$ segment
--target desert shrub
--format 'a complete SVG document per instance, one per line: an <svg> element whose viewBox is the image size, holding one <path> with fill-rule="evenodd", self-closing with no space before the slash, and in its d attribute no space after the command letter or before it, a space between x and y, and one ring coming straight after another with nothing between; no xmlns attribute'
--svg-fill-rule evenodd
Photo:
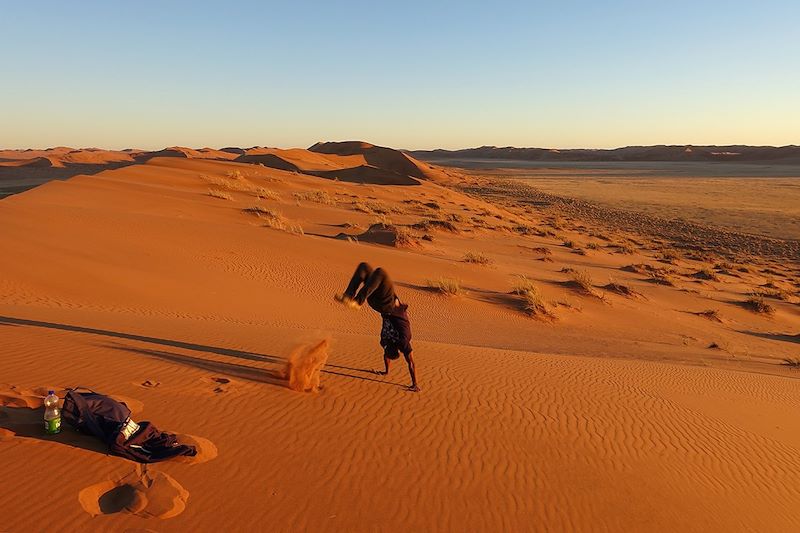
<svg viewBox="0 0 800 533"><path fill-rule="evenodd" d="M775 308L770 304L765 301L763 295L757 292L752 292L743 303L744 307L754 312L761 314L771 315L775 313Z"/></svg>
<svg viewBox="0 0 800 533"><path fill-rule="evenodd" d="M313 190L315 191L294 192L293 197L299 201L307 201L327 205L331 205L335 203L333 199L326 191L320 190Z"/></svg>
<svg viewBox="0 0 800 533"><path fill-rule="evenodd" d="M719 276L711 269L707 267L704 267L693 274L692 276L698 279L713 281L720 281Z"/></svg>
<svg viewBox="0 0 800 533"><path fill-rule="evenodd" d="M266 188L262 187L257 187L254 192L256 196L260 199L265 200L271 200L276 201L280 200L280 195L276 192Z"/></svg>
<svg viewBox="0 0 800 533"><path fill-rule="evenodd" d="M487 265L492 263L492 259L482 253L479 252L467 251L461 260L464 262L482 265Z"/></svg>
<svg viewBox="0 0 800 533"><path fill-rule="evenodd" d="M427 284L428 288L445 295L452 296L457 296L463 294L463 291L460 280L452 278L440 277L434 280L427 280Z"/></svg>
<svg viewBox="0 0 800 533"><path fill-rule="evenodd" d="M574 249L577 247L577 243L575 241L571 240L565 240L562 244L564 246L568 248Z"/></svg>
<svg viewBox="0 0 800 533"><path fill-rule="evenodd" d="M424 231L429 231L438 229L451 232L452 233L458 233L458 229L452 222L445 220L427 219L414 224L413 224L412 228Z"/></svg>
<svg viewBox="0 0 800 533"><path fill-rule="evenodd" d="M659 256L659 261L668 263L673 264L681 259L681 255L677 251L673 250L664 250Z"/></svg>
<svg viewBox="0 0 800 533"><path fill-rule="evenodd" d="M634 298L642 296L639 292L631 288L627 285L619 283L611 279L609 283L602 288L607 290L624 296L630 298Z"/></svg>
<svg viewBox="0 0 800 533"><path fill-rule="evenodd" d="M545 256L549 256L552 255L552 251L548 248L544 247L534 247L530 249L532 250L530 251L541 254Z"/></svg>
<svg viewBox="0 0 800 533"><path fill-rule="evenodd" d="M418 244L417 240L413 236L410 231L406 228L401 226L394 226L395 234L396 236L395 245L401 247L408 246L412 246Z"/></svg>
<svg viewBox="0 0 800 533"><path fill-rule="evenodd" d="M249 207L242 210L246 213L253 214L264 221L264 227L267 227L295 234L303 235L304 232L301 225L288 221L280 212L260 206Z"/></svg>
<svg viewBox="0 0 800 533"><path fill-rule="evenodd" d="M697 315L712 321L718 322L722 322L722 320L718 310L714 309L708 309L703 311L695 313Z"/></svg>
<svg viewBox="0 0 800 533"><path fill-rule="evenodd" d="M587 271L584 270L576 271L571 272L571 280L574 286L578 288L582 291L586 293L592 294L594 291L593 285L593 281L590 275Z"/></svg>
<svg viewBox="0 0 800 533"><path fill-rule="evenodd" d="M599 244L591 242L586 244L586 248L592 250L597 250L600 248Z"/></svg>
<svg viewBox="0 0 800 533"><path fill-rule="evenodd" d="M226 176L231 179L238 180L245 178L243 174L240 170L236 169L235 170L227 171Z"/></svg>
<svg viewBox="0 0 800 533"><path fill-rule="evenodd" d="M521 297L524 309L530 316L541 319L554 320L556 317L550 304L545 301L538 287L534 282L525 276L520 276L513 288L513 293Z"/></svg>
<svg viewBox="0 0 800 533"><path fill-rule="evenodd" d="M388 215L392 210L382 202L375 200L361 201L363 200L356 200L353 205L355 210L366 213L373 214L379 214Z"/></svg>
<svg viewBox="0 0 800 533"><path fill-rule="evenodd" d="M209 189L208 191L208 195L213 197L215 198L227 200L233 200L233 198L230 194L223 191L213 189Z"/></svg>

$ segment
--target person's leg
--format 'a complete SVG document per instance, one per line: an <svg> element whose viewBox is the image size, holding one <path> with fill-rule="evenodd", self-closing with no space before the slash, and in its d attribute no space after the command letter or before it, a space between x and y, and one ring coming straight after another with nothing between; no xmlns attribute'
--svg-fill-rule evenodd
<svg viewBox="0 0 800 533"><path fill-rule="evenodd" d="M410 391L416 392L420 390L417 384L416 376L415 371L415 366L413 358L413 352L409 351L406 355L406 353L403 354L408 365L409 374L412 382L409 388ZM387 373L388 371L388 363L387 365Z"/></svg>
<svg viewBox="0 0 800 533"><path fill-rule="evenodd" d="M369 277L373 274L373 269L367 262L361 262L357 267L343 296L353 299L361 284L367 281Z"/></svg>
<svg viewBox="0 0 800 533"><path fill-rule="evenodd" d="M358 304L363 305L370 295L377 290L381 286L389 283L388 277L386 273L382 268L378 267L371 272L366 279L362 288L354 298ZM366 262L361 264L366 265Z"/></svg>

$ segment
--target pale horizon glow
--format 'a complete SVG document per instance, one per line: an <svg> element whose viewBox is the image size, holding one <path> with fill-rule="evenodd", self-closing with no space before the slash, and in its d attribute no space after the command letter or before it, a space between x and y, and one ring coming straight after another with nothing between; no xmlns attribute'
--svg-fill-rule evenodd
<svg viewBox="0 0 800 533"><path fill-rule="evenodd" d="M124 4L95 1L72 3L52 1L6 5L0 18L0 46L5 52L2 66L0 148L82 147L159 149L168 146L208 147L243 146L307 147L320 140L359 140L404 149L458 149L485 145L554 148L613 148L631 145L800 145L799 3L789 1L644 3L631 1L597 2L407 2L392 5L350 0L343 2L239 2L224 4L179 1Z"/></svg>

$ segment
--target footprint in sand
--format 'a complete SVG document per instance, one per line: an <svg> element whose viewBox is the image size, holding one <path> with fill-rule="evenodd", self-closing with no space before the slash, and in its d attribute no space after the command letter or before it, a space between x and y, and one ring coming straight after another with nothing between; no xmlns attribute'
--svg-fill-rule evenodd
<svg viewBox="0 0 800 533"><path fill-rule="evenodd" d="M43 400L47 393L44 387L33 390L23 389L14 385L0 384L0 406L8 407L37 408L43 406Z"/></svg>
<svg viewBox="0 0 800 533"><path fill-rule="evenodd" d="M83 489L78 496L79 501L84 510L92 516L126 513L145 518L169 519L180 514L185 510L189 494L175 479L160 471L147 471L138 466L136 470L118 481L105 481Z"/></svg>
<svg viewBox="0 0 800 533"><path fill-rule="evenodd" d="M151 380L149 379L137 384L139 386L146 388L155 388L159 387L161 383L155 380Z"/></svg>
<svg viewBox="0 0 800 533"><path fill-rule="evenodd" d="M208 379L211 384L215 386L213 392L217 394L224 393L229 391L229 387L232 383L232 379L221 377L213 377Z"/></svg>
<svg viewBox="0 0 800 533"><path fill-rule="evenodd" d="M195 456L179 456L170 460L170 462L177 462L187 464L201 464L212 460L217 457L218 453L216 445L206 438L185 434L177 434L177 441L182 444L192 445L196 448L197 452Z"/></svg>

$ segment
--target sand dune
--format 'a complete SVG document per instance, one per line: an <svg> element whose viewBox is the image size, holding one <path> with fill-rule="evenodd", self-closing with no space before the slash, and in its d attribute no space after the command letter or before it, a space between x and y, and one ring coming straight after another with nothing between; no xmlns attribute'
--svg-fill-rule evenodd
<svg viewBox="0 0 800 533"><path fill-rule="evenodd" d="M427 166L401 153L363 143L325 144L302 150L225 151L228 158L253 157L256 164L202 157L150 157L144 162L47 184L0 200L0 377L0 467L14 487L0 495L0 516L9 532L36 529L197 531L220 529L391 531L421 530L520 531L536 530L791 531L799 528L800 444L796 359L800 324L797 264L677 252L661 241L553 212L510 196L503 202L465 193L450 184L481 187L477 178ZM200 448L199 457L140 468L105 453L94 439L67 431L50 438L39 432L43 394L80 384L129 401L138 420L150 420ZM361 259L388 268L410 310L421 393L407 392L408 376L400 361L385 378L371 372L380 366L379 317L369 310L352 311L333 300ZM319 372L320 392L293 392L282 372L298 345L310 345L331 338L329 357ZM534 284L556 319L540 320L526 311L519 276ZM384 174L378 183L328 179L363 166ZM445 297L432 282L441 278L458 281L459 295ZM758 289L773 312L757 312L747 298ZM613 282L642 294L634 299L606 288ZM44 485L54 490L55 501L37 497ZM413 240L415 246L397 246L398 236ZM413 181L414 187L395 183L394 176ZM392 238L368 238L382 231Z"/></svg>

